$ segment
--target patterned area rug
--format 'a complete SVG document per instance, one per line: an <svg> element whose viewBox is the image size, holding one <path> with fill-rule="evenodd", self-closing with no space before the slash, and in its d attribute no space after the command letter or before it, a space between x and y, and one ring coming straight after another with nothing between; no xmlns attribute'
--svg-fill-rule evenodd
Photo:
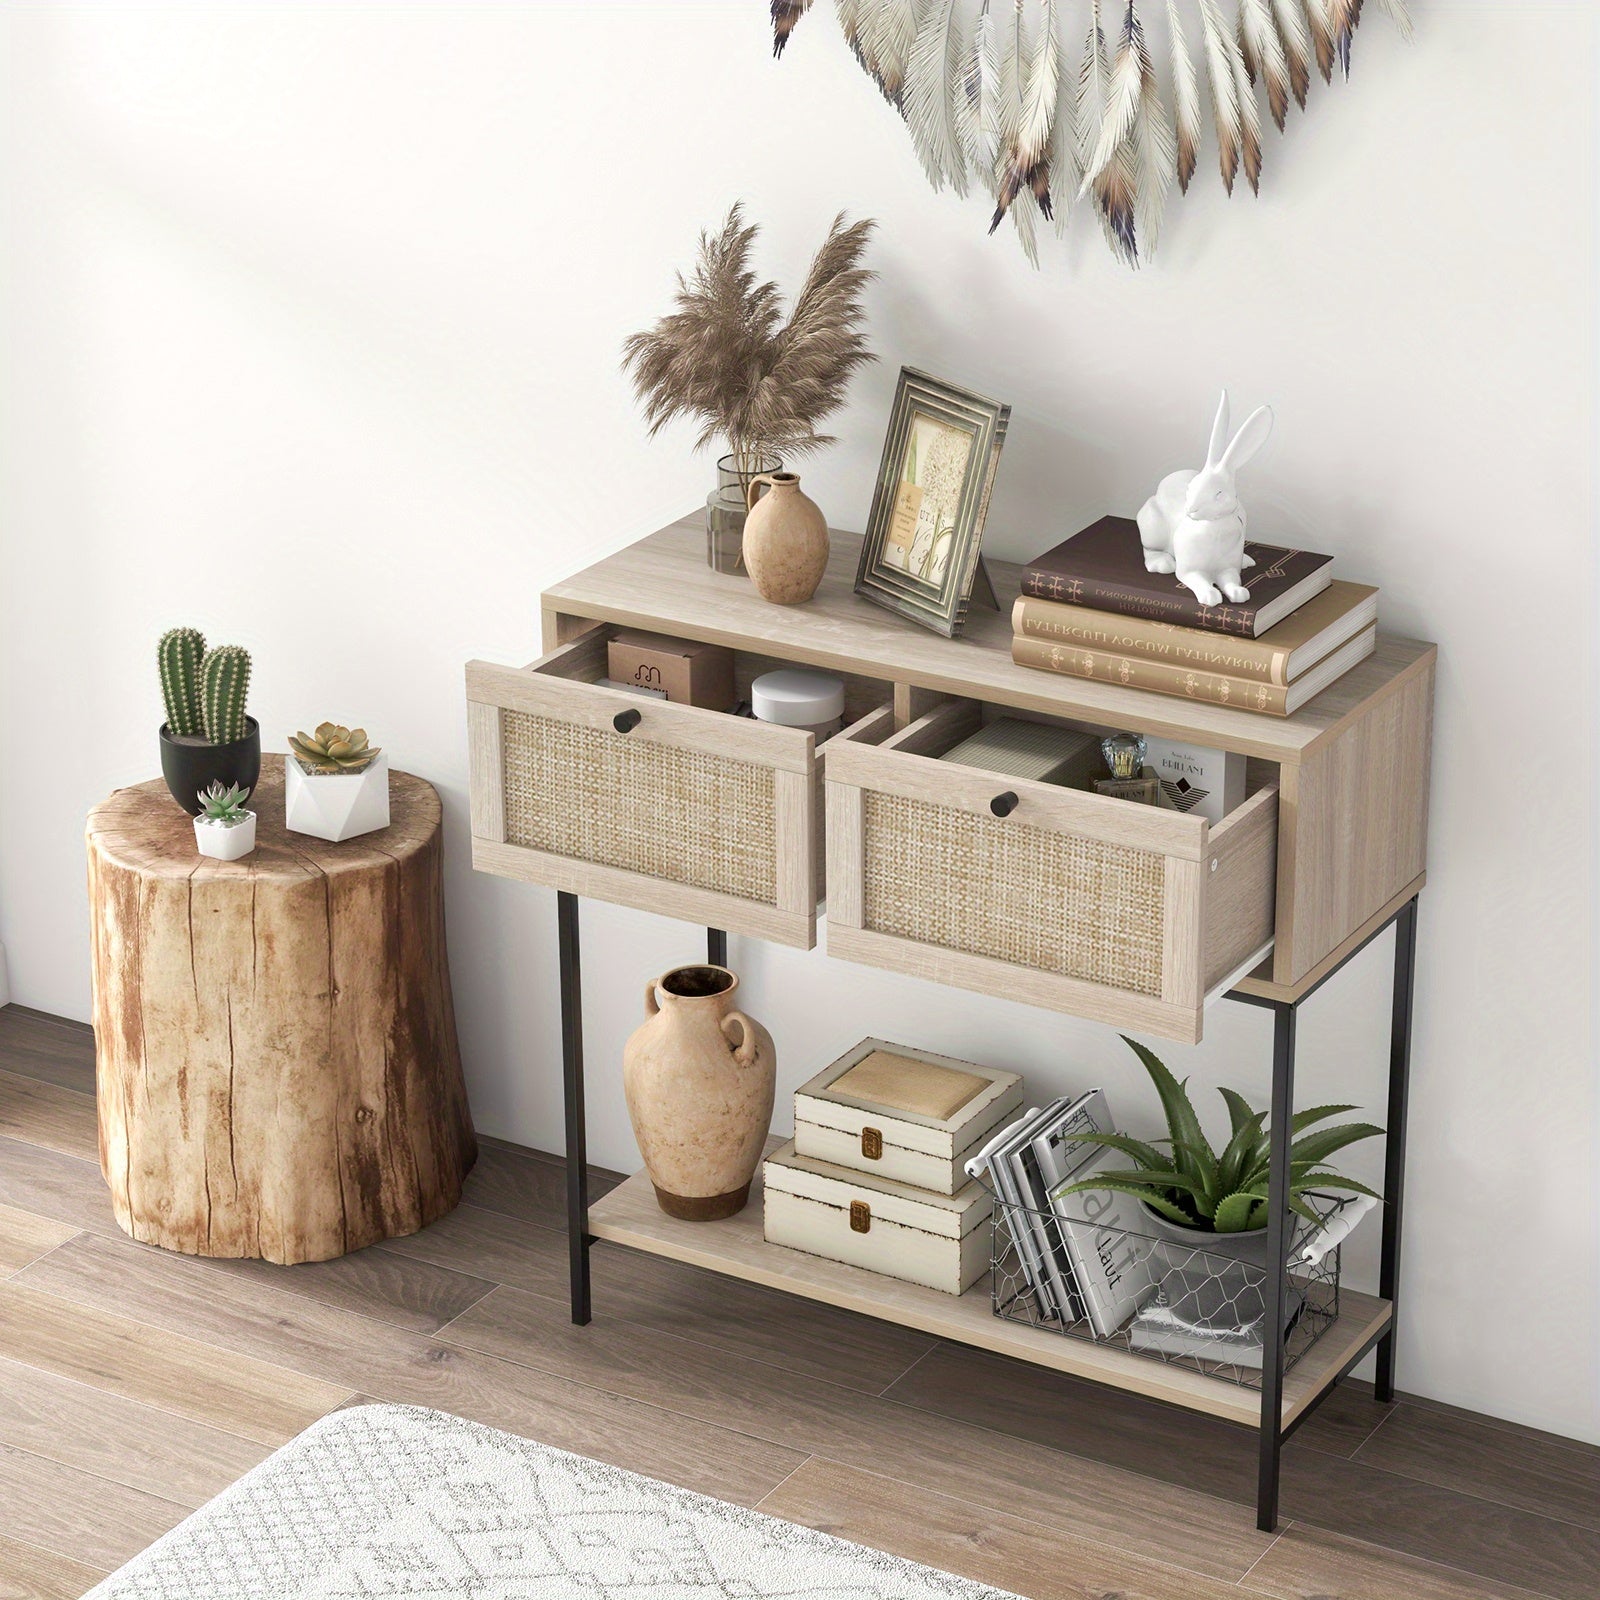
<svg viewBox="0 0 1600 1600"><path fill-rule="evenodd" d="M396 1597L470 1597L476 1600L809 1600L1014 1600L1001 1592L764 1515L434 1411L374 1404L340 1411L316 1423L93 1590L87 1600L392 1600Z"/></svg>

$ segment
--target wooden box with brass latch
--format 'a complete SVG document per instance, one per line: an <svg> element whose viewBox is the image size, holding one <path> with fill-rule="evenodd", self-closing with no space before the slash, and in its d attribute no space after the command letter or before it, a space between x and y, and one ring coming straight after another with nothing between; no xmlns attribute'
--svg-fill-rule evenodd
<svg viewBox="0 0 1600 1600"><path fill-rule="evenodd" d="M971 1180L953 1196L934 1193L873 1174L858 1172L797 1154L792 1142L774 1151L764 1164L764 1232L766 1241L951 1294L962 1294L980 1280L989 1269L991 1196L983 1186Z"/></svg>
<svg viewBox="0 0 1600 1600"><path fill-rule="evenodd" d="M1018 1074L988 1068L869 1037L856 1045L795 1092L795 1149L802 1156L873 1174L950 1196L967 1183L964 1161L1022 1106L1023 1084Z"/></svg>

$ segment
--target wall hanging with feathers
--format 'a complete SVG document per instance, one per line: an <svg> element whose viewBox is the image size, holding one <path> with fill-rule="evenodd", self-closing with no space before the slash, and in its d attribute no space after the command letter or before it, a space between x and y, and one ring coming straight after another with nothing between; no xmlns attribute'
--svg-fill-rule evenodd
<svg viewBox="0 0 1600 1600"><path fill-rule="evenodd" d="M1026 255L1037 265L1037 224L1051 220L1059 236L1075 199L1091 203L1110 249L1131 266L1154 253L1170 183L1186 193L1198 167L1202 130L1202 75L1209 98L1222 180L1231 196L1240 170L1254 193L1260 188L1263 139L1259 91L1276 126L1283 130L1291 102L1304 109L1315 69L1330 83L1337 65L1348 77L1353 39L1364 0L1238 0L1231 21L1223 0L1147 0L1146 11L1161 10L1170 58L1170 105L1159 84L1145 16L1134 0L834 0L844 35L864 70L903 117L931 185L965 195L974 187L994 194L991 234L1009 216ZM814 0L770 0L777 56ZM1412 31L1404 0L1378 0L1407 39Z"/></svg>

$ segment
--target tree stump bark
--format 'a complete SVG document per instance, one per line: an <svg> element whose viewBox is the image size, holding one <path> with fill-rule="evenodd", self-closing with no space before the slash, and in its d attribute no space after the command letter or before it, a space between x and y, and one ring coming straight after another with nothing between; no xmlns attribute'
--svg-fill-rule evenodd
<svg viewBox="0 0 1600 1600"><path fill-rule="evenodd" d="M258 813L257 849L236 864L199 857L191 823L158 780L118 791L90 813L88 836L100 1154L118 1222L135 1239L186 1253L290 1263L327 1259L425 1226L455 1207L477 1151L461 1071L445 947L438 796L426 781L391 773L391 827L338 845L285 831L282 756L264 756L260 782L248 805Z"/></svg>

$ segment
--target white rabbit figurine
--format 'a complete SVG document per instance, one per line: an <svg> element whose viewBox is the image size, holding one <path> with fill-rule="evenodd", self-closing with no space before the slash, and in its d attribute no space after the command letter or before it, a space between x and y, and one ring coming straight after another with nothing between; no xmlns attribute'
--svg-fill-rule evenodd
<svg viewBox="0 0 1600 1600"><path fill-rule="evenodd" d="M1255 563L1245 550L1246 514L1237 496L1236 473L1257 454L1270 434L1274 413L1265 405L1254 411L1228 443L1229 401L1224 390L1214 420L1206 463L1200 470L1181 470L1168 474L1138 512L1137 520L1147 571L1174 574L1204 606L1247 601L1250 593L1241 583L1241 570Z"/></svg>

